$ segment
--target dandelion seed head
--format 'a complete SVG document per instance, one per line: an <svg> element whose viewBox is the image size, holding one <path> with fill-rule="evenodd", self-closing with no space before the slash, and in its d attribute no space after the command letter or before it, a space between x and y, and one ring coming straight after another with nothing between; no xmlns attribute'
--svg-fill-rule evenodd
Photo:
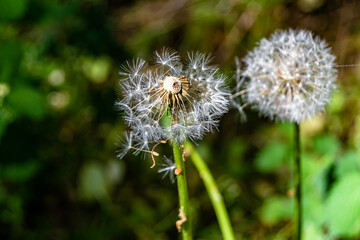
<svg viewBox="0 0 360 240"><path fill-rule="evenodd" d="M122 78L119 85L122 91L122 96L116 104L119 110L124 112L124 119L129 127L132 134L132 141L136 148L143 149L150 151L153 145L157 145L161 141L170 139L180 144L188 139L195 140L201 139L205 133L216 129L219 119L228 109L229 102L228 98L229 94L225 84L226 77L218 73L218 68L209 64L212 59L211 55L196 52L188 53L187 58L183 63L175 51L165 48L160 51L155 52L154 64L148 64L145 60L137 59L124 65L120 74Z"/></svg>
<svg viewBox="0 0 360 240"><path fill-rule="evenodd" d="M241 73L241 77L237 78L237 88L245 88L244 93L241 97L244 102L248 103L261 114L271 119L283 121L286 120L299 123L304 120L324 110L325 105L329 102L331 93L335 88L335 81L337 77L337 72L334 67L335 56L331 54L330 49L325 42L317 37L313 37L312 33L304 30L290 30L286 31L277 31L268 39L262 39L256 48L247 55L244 60L245 68ZM235 106L241 109L240 105Z"/></svg>

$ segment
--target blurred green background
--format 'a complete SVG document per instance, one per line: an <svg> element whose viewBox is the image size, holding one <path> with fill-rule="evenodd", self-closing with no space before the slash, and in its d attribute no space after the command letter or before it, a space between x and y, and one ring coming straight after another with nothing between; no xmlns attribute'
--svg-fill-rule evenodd
<svg viewBox="0 0 360 240"><path fill-rule="evenodd" d="M151 159L129 154L122 160L116 159L118 139L126 129L119 113L114 110L114 102L117 97L118 71L123 61L136 57L151 58L153 51L165 46L176 49L183 57L189 49L213 53L214 63L219 64L232 85L235 66L234 56L243 57L261 38L270 36L276 29L303 28L310 30L328 42L337 58L337 64L360 64L360 1L297 0L220 1L160 0L122 1L108 0L0 0L0 239L84 239L89 240L130 239L178 239L175 223L177 216L177 195L176 184L158 174L159 165L150 170ZM248 121L241 124L238 112L230 111L222 120L218 132L208 134L203 141L198 142L198 150L208 163L223 195L238 239L291 239L293 231L292 170L292 147L293 125L286 123L274 123L258 117L256 113L248 109ZM339 68L338 87L326 112L302 124L304 189L304 232L307 239L360 239L360 66ZM222 239L215 215L204 187L192 164L187 161L190 200L193 214L193 228L196 239ZM170 156L172 152L168 146L161 146L160 153Z"/></svg>

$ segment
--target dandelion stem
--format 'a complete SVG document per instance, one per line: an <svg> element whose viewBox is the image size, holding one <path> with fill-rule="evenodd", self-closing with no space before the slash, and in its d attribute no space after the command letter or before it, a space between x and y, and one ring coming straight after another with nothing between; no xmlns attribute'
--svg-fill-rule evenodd
<svg viewBox="0 0 360 240"><path fill-rule="evenodd" d="M301 152L300 143L300 125L296 123L295 124L295 140L294 138L295 145L294 154L295 156L294 173L295 197L296 201L295 218L296 223L295 234L295 240L301 240L302 230L302 195L301 188L302 178L301 169L301 165L300 150Z"/></svg>
<svg viewBox="0 0 360 240"><path fill-rule="evenodd" d="M187 183L186 179L185 168L182 156L182 154L179 148L176 144L177 143L173 142L173 151L176 168L181 170L181 172L177 177L178 192L179 200L179 216L181 219L177 221L177 226L178 230L182 232L182 239L185 240L191 240L192 238L191 227L190 223L189 202L187 187Z"/></svg>
<svg viewBox="0 0 360 240"><path fill-rule="evenodd" d="M201 177L203 181L211 201L215 211L219 224L222 235L224 240L235 240L234 234L232 229L230 220L227 212L225 206L223 199L218 189L214 179L210 171L205 162L202 158L188 141L185 145L186 149L190 152L190 156Z"/></svg>

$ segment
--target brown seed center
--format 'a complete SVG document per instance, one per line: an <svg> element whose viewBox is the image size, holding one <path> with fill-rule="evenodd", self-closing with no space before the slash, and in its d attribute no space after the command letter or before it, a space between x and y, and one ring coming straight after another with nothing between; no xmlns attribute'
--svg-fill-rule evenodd
<svg viewBox="0 0 360 240"><path fill-rule="evenodd" d="M182 84L180 79L176 77L168 76L170 77L165 77L164 81L163 82L163 88L167 91L171 92L173 94L179 93L181 90Z"/></svg>

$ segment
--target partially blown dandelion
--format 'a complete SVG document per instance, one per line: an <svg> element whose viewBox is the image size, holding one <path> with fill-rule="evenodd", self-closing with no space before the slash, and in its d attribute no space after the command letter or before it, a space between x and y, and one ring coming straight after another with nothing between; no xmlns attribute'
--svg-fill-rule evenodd
<svg viewBox="0 0 360 240"><path fill-rule="evenodd" d="M139 59L126 63L121 73L124 77L120 83L124 98L115 104L124 112L126 121L131 131L123 150L134 149L136 153L140 151L150 152L154 156L154 147L170 139L179 144L183 143L186 139L197 140L201 139L205 133L211 131L216 128L220 117L228 110L228 93L225 87L225 77L218 73L218 68L209 64L212 56L201 53L188 53L188 58L185 64L181 63L180 58L174 50L164 49L155 53L155 65L149 66L145 60ZM125 152L120 152L119 157L123 156ZM164 121L165 117L171 121Z"/></svg>
<svg viewBox="0 0 360 240"><path fill-rule="evenodd" d="M334 63L335 57L331 53L326 43L318 38L314 38L310 31L299 30L290 30L286 31L277 31L268 39L262 39L257 47L245 57L244 61L246 66L243 72L238 70L237 81L237 92L231 97L235 99L240 95L241 103L238 101L232 101L241 112L244 106L249 104L263 115L276 120L287 120L298 123L324 110L324 106L329 102L331 92L335 87L335 82L337 75Z"/></svg>

